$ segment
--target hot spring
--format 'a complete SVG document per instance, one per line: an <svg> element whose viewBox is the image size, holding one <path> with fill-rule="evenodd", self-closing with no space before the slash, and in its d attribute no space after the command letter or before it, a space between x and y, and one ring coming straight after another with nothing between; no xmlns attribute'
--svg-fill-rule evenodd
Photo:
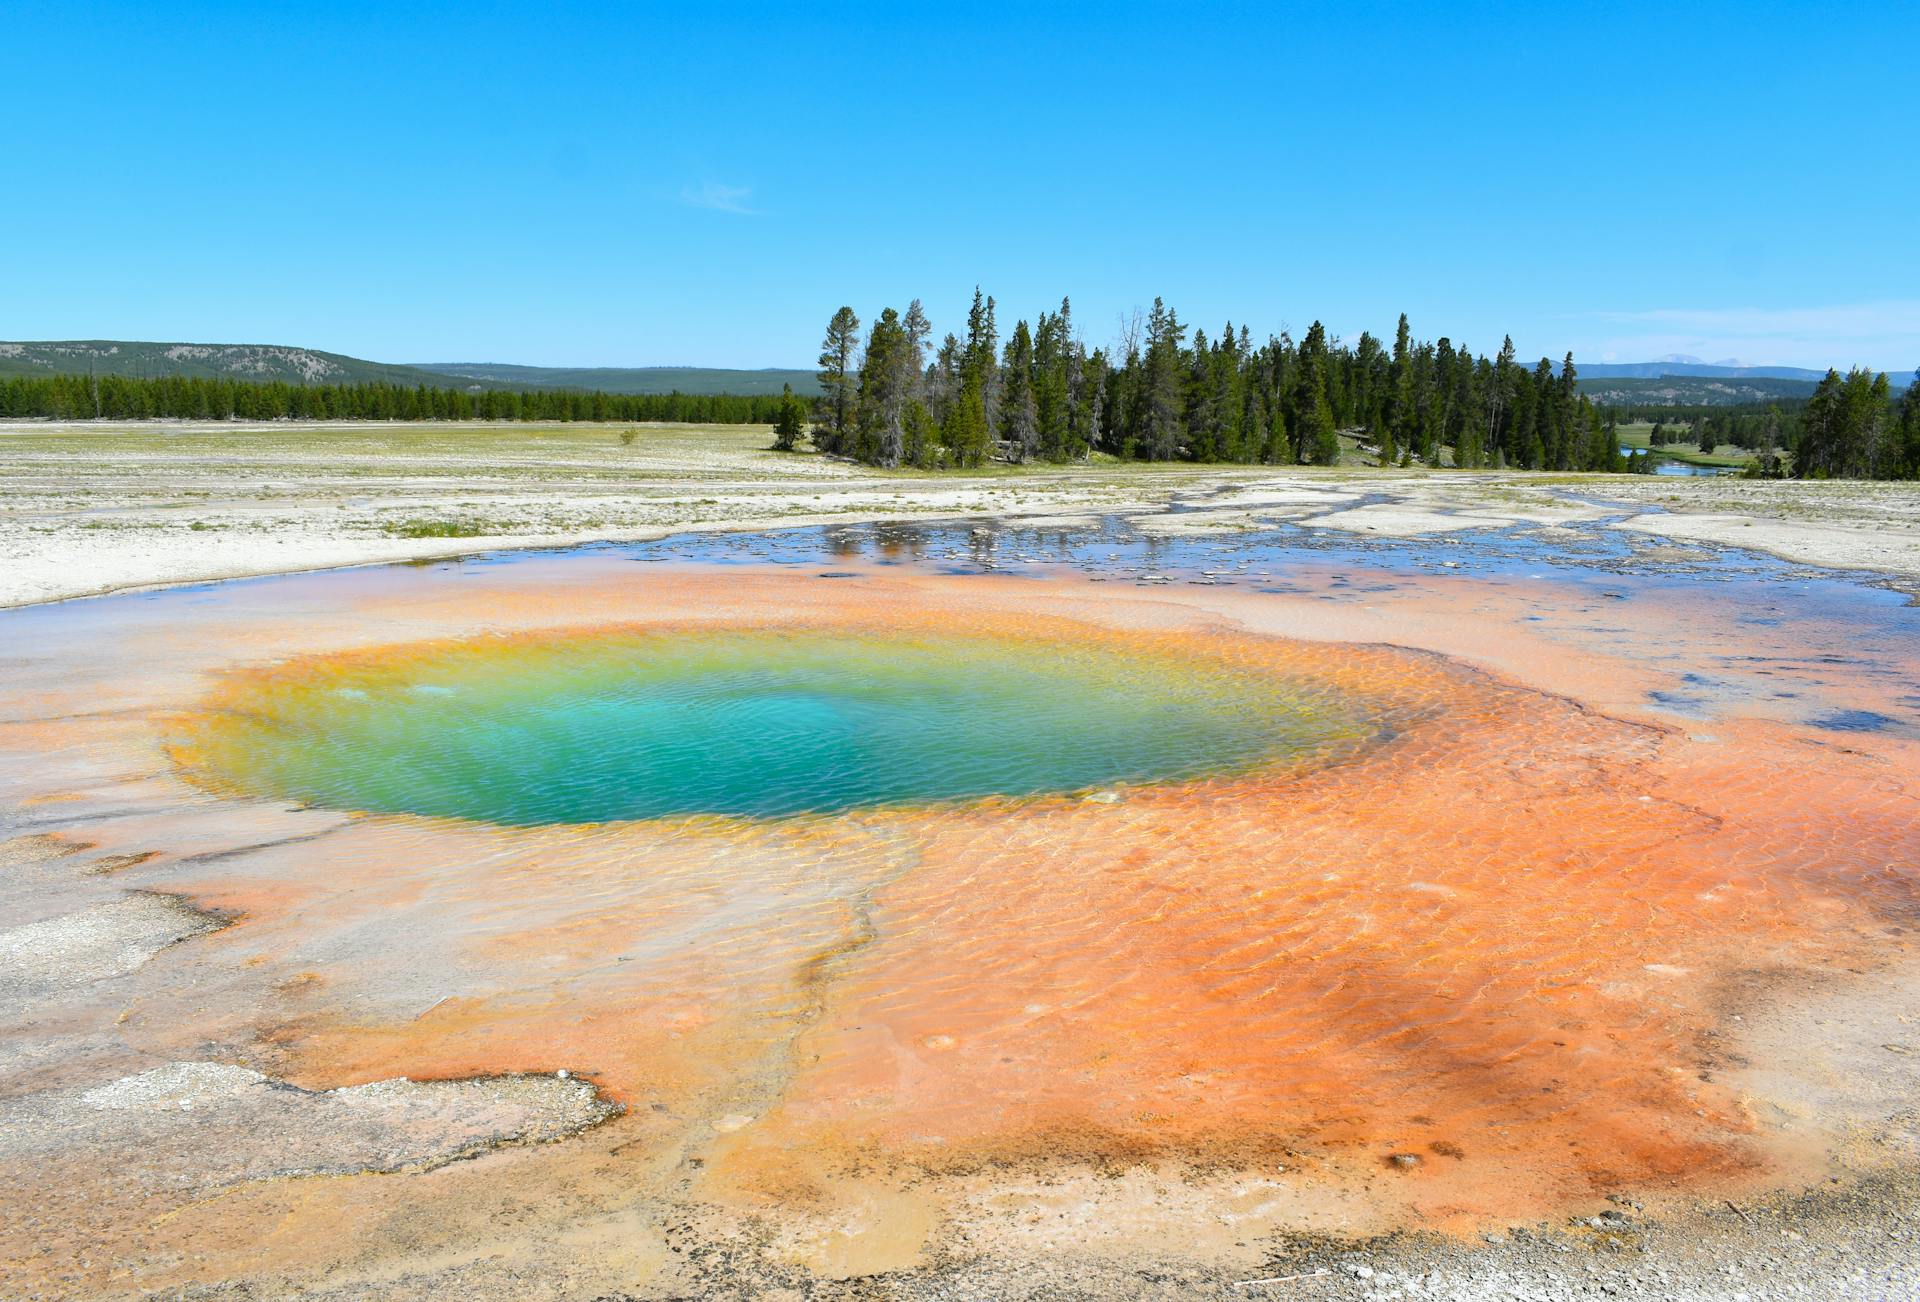
<svg viewBox="0 0 1920 1302"><path fill-rule="evenodd" d="M177 750L192 773L216 786L328 808L451 817L511 825L602 822L700 814L774 818L863 807L1075 792L1121 784L1182 782L1303 757L1361 731L1327 690L1235 665L1092 637L1064 642L1000 635L759 630L613 630L440 642L302 661L237 675L213 708L185 727Z"/></svg>

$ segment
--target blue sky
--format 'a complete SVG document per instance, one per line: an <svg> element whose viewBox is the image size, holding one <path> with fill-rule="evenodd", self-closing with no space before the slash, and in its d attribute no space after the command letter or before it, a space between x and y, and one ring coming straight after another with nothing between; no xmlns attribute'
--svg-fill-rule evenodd
<svg viewBox="0 0 1920 1302"><path fill-rule="evenodd" d="M810 365L826 318L844 301L863 317L921 296L938 332L959 327L976 282L998 297L1006 324L1071 296L1088 341L1108 342L1122 313L1158 294L1211 334L1228 318L1264 334L1323 319L1336 334L1389 333L1403 309L1421 338L1445 334L1488 352L1510 331L1523 354L1634 361L1675 352L1758 363L1920 366L1920 184L1910 60L1920 45L1920 6L1410 6L972 7L50 4L0 1L8 184L0 189L0 339L99 337L299 344L385 360L485 360L588 365Z"/></svg>

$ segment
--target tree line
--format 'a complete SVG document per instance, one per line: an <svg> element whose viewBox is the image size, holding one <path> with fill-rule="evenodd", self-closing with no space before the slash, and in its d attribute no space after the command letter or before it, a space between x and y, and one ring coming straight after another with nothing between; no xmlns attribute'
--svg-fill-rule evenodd
<svg viewBox="0 0 1920 1302"><path fill-rule="evenodd" d="M1845 377L1830 369L1799 413L1798 430L1793 445L1793 474L1805 478L1855 478L1920 479L1920 371L1896 404L1887 375L1854 368Z"/></svg>
<svg viewBox="0 0 1920 1302"><path fill-rule="evenodd" d="M776 446L791 450L808 436L821 450L881 466L978 466L988 460L1067 462L1094 454L1154 461L1334 464L1346 431L1385 463L1566 470L1628 470L1613 433L1618 421L1660 421L1656 442L1742 447L1770 472L1801 476L1920 479L1920 376L1898 396L1883 373L1830 371L1807 400L1719 406L1595 405L1578 391L1573 357L1520 366L1509 338L1491 359L1448 340L1415 341L1402 314L1391 346L1365 332L1350 346L1314 323L1297 343L1285 332L1256 346L1246 326L1192 332L1157 298L1151 312L1126 321L1113 348L1088 349L1074 330L1069 301L1000 339L994 300L976 291L964 339L951 332L935 347L921 303L883 311L864 336L853 309L842 307L829 323L819 362L823 394L811 405L797 395L623 395L573 390L484 390L368 383L307 385L216 378L42 375L0 378L0 419L645 421L773 425Z"/></svg>
<svg viewBox="0 0 1920 1302"><path fill-rule="evenodd" d="M0 379L0 417L62 419L320 420L409 421L492 420L558 422L589 421L649 421L728 424L773 424L792 395L626 395L566 390L481 390L394 385L382 382L309 385L210 378L49 375Z"/></svg>
<svg viewBox="0 0 1920 1302"><path fill-rule="evenodd" d="M1797 436L1802 402L1788 399L1784 406L1781 402L1757 403L1741 408L1717 406L1654 408L1647 413L1654 422L1648 441L1653 448L1694 444L1704 453L1726 444L1750 453L1763 454L1789 447ZM1641 419L1638 411L1625 419Z"/></svg>
<svg viewBox="0 0 1920 1302"><path fill-rule="evenodd" d="M1616 471L1625 468L1612 431L1578 386L1573 358L1521 365L1509 337L1491 358L1449 340L1415 341L1403 313L1390 345L1368 332L1349 345L1315 321L1298 341L1285 332L1257 344L1248 328L1228 323L1213 337L1182 322L1162 300L1125 323L1113 347L1089 349L1074 330L1070 300L1000 337L996 301L976 290L963 337L948 332L937 346L920 301L882 311L865 332L850 305L832 314L823 341L811 438L821 450L878 466L976 466L987 460L1068 462L1097 453L1135 460L1329 465L1339 461L1343 430L1367 440L1382 463Z"/></svg>

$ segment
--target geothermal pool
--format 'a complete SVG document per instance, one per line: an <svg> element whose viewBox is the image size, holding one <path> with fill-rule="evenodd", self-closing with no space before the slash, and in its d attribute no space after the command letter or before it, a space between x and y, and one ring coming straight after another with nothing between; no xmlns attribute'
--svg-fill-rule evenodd
<svg viewBox="0 0 1920 1302"><path fill-rule="evenodd" d="M483 638L312 660L238 676L216 703L178 731L174 751L186 772L215 786L347 810L438 815L507 824L592 823L706 813L768 818L862 807L1165 782L1248 768L1328 745L1357 728L1328 693L1200 657L1181 657L1107 638L870 633L865 631L614 629L555 635Z"/></svg>
<svg viewBox="0 0 1920 1302"><path fill-rule="evenodd" d="M248 581L0 612L0 994L0 1213L32 1248L0 1264L2 1292L67 1259L76 1290L389 1277L429 1243L610 1294L661 1280L697 1293L722 1258L765 1279L844 1277L968 1258L1253 1263L1286 1234L1466 1233L1593 1213L1608 1195L1680 1203L1817 1183L1914 1156L1881 1136L1913 1091L1910 1029L1920 790L1920 611L1894 590L1738 553L1660 546L1599 528L1392 542L1284 528L1164 535L1096 521L793 530Z"/></svg>

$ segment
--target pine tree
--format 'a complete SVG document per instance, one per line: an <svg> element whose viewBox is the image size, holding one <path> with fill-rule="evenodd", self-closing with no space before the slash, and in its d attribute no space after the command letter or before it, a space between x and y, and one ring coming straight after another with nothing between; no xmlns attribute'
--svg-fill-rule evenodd
<svg viewBox="0 0 1920 1302"><path fill-rule="evenodd" d="M1899 422L1900 437L1899 441L1900 453L1898 476L1907 479L1920 479L1920 368L1907 387L1901 404Z"/></svg>
<svg viewBox="0 0 1920 1302"><path fill-rule="evenodd" d="M992 431L997 410L1000 384L997 362L998 339L995 318L995 302L990 296L984 297L977 285L968 320L968 336L964 357L965 378L977 383L987 430Z"/></svg>
<svg viewBox="0 0 1920 1302"><path fill-rule="evenodd" d="M1414 417L1411 453L1425 464L1438 465L1445 391L1437 381L1434 345L1422 343L1413 348L1411 364Z"/></svg>
<svg viewBox="0 0 1920 1302"><path fill-rule="evenodd" d="M1175 459L1184 433L1181 404L1180 352L1185 329L1178 321L1175 313L1156 296L1148 321L1147 349L1142 364L1144 370L1140 395L1141 413L1139 424L1142 456L1154 461Z"/></svg>
<svg viewBox="0 0 1920 1302"><path fill-rule="evenodd" d="M1781 413L1777 404L1770 404L1760 432L1760 452L1771 452L1780 445L1782 426ZM1910 390L1909 399L1914 395Z"/></svg>
<svg viewBox="0 0 1920 1302"><path fill-rule="evenodd" d="M1549 469L1565 470L1574 468L1585 451L1581 445L1586 431L1577 411L1578 399L1577 376L1572 353L1567 352L1557 377L1543 383L1543 390L1547 392L1552 421L1552 435L1545 464Z"/></svg>
<svg viewBox="0 0 1920 1302"><path fill-rule="evenodd" d="M827 418L815 432L815 443L826 453L841 454L849 450L852 438L858 384L856 360L860 322L850 306L842 306L831 318L823 342L819 362L819 377L822 387Z"/></svg>
<svg viewBox="0 0 1920 1302"><path fill-rule="evenodd" d="M1870 384L1861 414L1861 457L1856 474L1875 477L1893 477L1897 472L1894 467L1896 439L1891 436L1889 417L1891 410L1890 384L1885 373L1877 373Z"/></svg>
<svg viewBox="0 0 1920 1302"><path fill-rule="evenodd" d="M936 464L938 451L938 434L928 408L919 398L911 398L905 404L902 415L902 458L906 463L922 469L929 468Z"/></svg>
<svg viewBox="0 0 1920 1302"><path fill-rule="evenodd" d="M1332 408L1323 395L1317 398L1305 414L1302 427L1301 442L1308 451L1303 460L1319 465L1328 466L1339 464L1340 450Z"/></svg>
<svg viewBox="0 0 1920 1302"><path fill-rule="evenodd" d="M1525 438L1520 444L1520 463L1525 469L1535 470L1549 467L1550 444L1554 447L1556 456L1560 433L1555 427L1556 405L1553 388L1553 368L1549 359L1542 357L1533 370L1530 383L1522 390L1530 399L1530 418L1525 428Z"/></svg>
<svg viewBox="0 0 1920 1302"><path fill-rule="evenodd" d="M1501 350L1492 366L1491 383L1484 388L1487 407L1486 433L1489 449L1504 460L1508 449L1508 428L1514 397L1516 352L1510 336L1505 336Z"/></svg>
<svg viewBox="0 0 1920 1302"><path fill-rule="evenodd" d="M1038 421L1034 388L1034 347L1032 334L1026 321L1020 320L1006 348L1002 366L1002 395L999 436L1005 445L1008 458L1016 462L1024 462L1032 458L1038 447Z"/></svg>
<svg viewBox="0 0 1920 1302"><path fill-rule="evenodd" d="M1213 350L1203 330L1196 330L1192 349L1186 360L1182 382L1186 456L1193 461L1207 462L1219 460L1221 456L1219 432L1220 414L1216 408L1213 378Z"/></svg>
<svg viewBox="0 0 1920 1302"><path fill-rule="evenodd" d="M1388 424L1394 443L1412 446L1417 439L1413 427L1415 415L1409 321L1404 312L1399 315L1390 367Z"/></svg>
<svg viewBox="0 0 1920 1302"><path fill-rule="evenodd" d="M1353 373L1352 394L1356 423L1382 441L1390 429L1392 414L1392 367L1378 340L1369 332L1363 331L1355 347L1351 366Z"/></svg>
<svg viewBox="0 0 1920 1302"><path fill-rule="evenodd" d="M793 392L790 384L785 384L774 429L776 450L787 452L794 451L804 430L805 406Z"/></svg>
<svg viewBox="0 0 1920 1302"><path fill-rule="evenodd" d="M971 375L966 381L942 431L942 438L955 464L964 467L978 467L986 458L990 442L981 387L981 379Z"/></svg>
<svg viewBox="0 0 1920 1302"><path fill-rule="evenodd" d="M1062 315L1043 313L1033 338L1032 395L1035 411L1036 434L1035 449L1038 455L1050 461L1058 462L1068 460L1072 441L1069 348L1066 319Z"/></svg>
<svg viewBox="0 0 1920 1302"><path fill-rule="evenodd" d="M906 338L906 347L901 359L903 367L911 373L905 382L912 388L916 397L921 396L919 392L924 376L927 343L933 328L925 315L920 298L914 298L900 323Z"/></svg>
<svg viewBox="0 0 1920 1302"><path fill-rule="evenodd" d="M1065 452L1068 457L1085 459L1098 441L1102 380L1091 375L1092 360L1088 355L1083 343L1074 333L1070 300L1063 297L1058 315L1060 333L1064 342L1068 417L1068 434Z"/></svg>
<svg viewBox="0 0 1920 1302"><path fill-rule="evenodd" d="M1830 368L1803 409L1799 439L1794 450L1794 475L1804 478L1826 478L1839 473L1839 448L1842 440L1840 429L1842 418L1841 380L1837 370Z"/></svg>
<svg viewBox="0 0 1920 1302"><path fill-rule="evenodd" d="M1250 462L1260 460L1266 422L1259 387L1261 371L1249 328L1243 322L1234 349L1234 363L1231 373L1232 394L1231 406L1235 414L1232 457L1237 461Z"/></svg>
<svg viewBox="0 0 1920 1302"><path fill-rule="evenodd" d="M1481 416L1475 385L1475 367L1470 350L1463 344L1455 356L1449 433L1455 449L1454 465L1461 468L1477 468L1485 443L1480 424Z"/></svg>
<svg viewBox="0 0 1920 1302"><path fill-rule="evenodd" d="M929 373L926 396L930 412L937 424L944 425L953 403L957 401L962 385L963 362L960 342L953 333L948 333L940 345Z"/></svg>
<svg viewBox="0 0 1920 1302"><path fill-rule="evenodd" d="M859 377L853 455L859 460L891 469L899 465L904 451L904 410L917 369L911 365L909 337L896 310L887 307L873 325Z"/></svg>
<svg viewBox="0 0 1920 1302"><path fill-rule="evenodd" d="M1294 460L1294 444L1287 425L1284 405L1277 398L1269 400L1261 459L1266 464L1292 464Z"/></svg>
<svg viewBox="0 0 1920 1302"><path fill-rule="evenodd" d="M1081 397L1077 405L1076 433L1080 455L1085 458L1109 441L1109 404L1108 392L1112 369L1104 349L1096 349L1090 354L1085 354L1081 367ZM1080 345L1076 343L1076 353L1082 352Z"/></svg>
<svg viewBox="0 0 1920 1302"><path fill-rule="evenodd" d="M1455 444L1459 421L1455 408L1457 373L1457 359L1450 339L1443 335L1433 345L1433 427L1431 431L1433 464L1440 465L1442 448Z"/></svg>
<svg viewBox="0 0 1920 1302"><path fill-rule="evenodd" d="M1324 327L1317 319L1310 327L1298 350L1291 420L1297 460L1304 464L1334 465L1340 459L1337 426L1326 377L1328 349Z"/></svg>
<svg viewBox="0 0 1920 1302"><path fill-rule="evenodd" d="M1584 429L1577 469L1595 472L1617 472L1622 468L1617 439L1611 419L1603 422L1597 410L1582 397L1576 409L1578 418Z"/></svg>

